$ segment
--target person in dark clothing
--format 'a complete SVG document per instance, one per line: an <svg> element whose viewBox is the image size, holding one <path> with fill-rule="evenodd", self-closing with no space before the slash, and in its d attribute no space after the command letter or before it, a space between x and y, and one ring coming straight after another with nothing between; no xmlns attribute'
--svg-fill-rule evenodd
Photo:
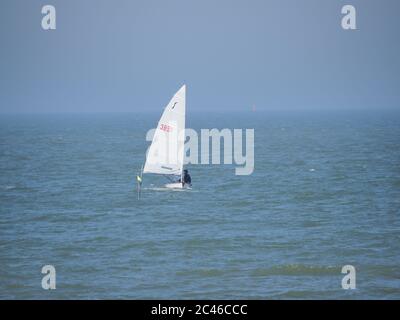
<svg viewBox="0 0 400 320"><path fill-rule="evenodd" d="M191 176L189 174L187 169L184 170L183 179L183 185L188 184L190 187L191 185ZM180 178L179 181L180 182L182 182Z"/></svg>

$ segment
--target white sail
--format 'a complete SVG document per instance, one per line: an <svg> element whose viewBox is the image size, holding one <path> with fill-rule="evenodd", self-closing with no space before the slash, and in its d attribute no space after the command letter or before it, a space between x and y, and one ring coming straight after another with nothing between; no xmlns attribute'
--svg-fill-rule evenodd
<svg viewBox="0 0 400 320"><path fill-rule="evenodd" d="M143 173L168 174L178 175L182 174L184 155L185 123L185 85L183 85L171 100L165 109L155 131L151 146L149 147L143 171Z"/></svg>

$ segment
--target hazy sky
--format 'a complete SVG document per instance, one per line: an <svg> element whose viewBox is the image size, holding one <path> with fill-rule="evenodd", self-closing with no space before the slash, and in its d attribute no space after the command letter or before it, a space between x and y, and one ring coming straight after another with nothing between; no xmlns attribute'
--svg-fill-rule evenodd
<svg viewBox="0 0 400 320"><path fill-rule="evenodd" d="M131 111L141 109L161 110L183 83L187 83L187 102L192 111L215 110L250 109L254 103L259 109L350 108L400 108L400 1L396 0L272 0L102 0L0 0L0 112ZM346 4L355 5L357 12L357 31L346 31L341 28L341 7ZM54 5L57 11L57 30L45 32L41 27L41 7L46 4Z"/></svg>

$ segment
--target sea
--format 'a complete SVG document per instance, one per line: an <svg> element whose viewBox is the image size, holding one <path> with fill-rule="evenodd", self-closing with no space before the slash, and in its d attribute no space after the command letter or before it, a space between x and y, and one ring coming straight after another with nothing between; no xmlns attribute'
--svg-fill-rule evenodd
<svg viewBox="0 0 400 320"><path fill-rule="evenodd" d="M187 164L193 183L192 190L173 191L163 188L165 177L148 174L143 176L141 198L137 197L136 176L142 165L149 142L145 138L148 130L155 127L161 112L124 113L0 114L0 299L400 299L400 112L377 109L373 111L357 110L309 110L305 111L263 110L224 112L211 110L187 113L187 127L195 129L254 129L254 172L250 175L235 175L236 164ZM42 285L47 275L42 267L54 266L56 289L45 290Z"/></svg>

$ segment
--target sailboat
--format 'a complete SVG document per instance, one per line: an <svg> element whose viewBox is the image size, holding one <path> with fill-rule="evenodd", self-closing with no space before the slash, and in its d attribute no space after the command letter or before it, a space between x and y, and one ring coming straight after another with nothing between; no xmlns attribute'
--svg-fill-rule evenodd
<svg viewBox="0 0 400 320"><path fill-rule="evenodd" d="M153 137L152 142L148 150L145 163L140 175L137 176L138 186L138 191L140 196L140 187L142 183L142 175L149 173L161 175L165 176L170 182L164 186L171 189L188 189L190 186L181 182L183 178L184 146L185 138L185 110L186 112L185 99L186 87L184 84L172 98L165 108L163 113L159 121Z"/></svg>

